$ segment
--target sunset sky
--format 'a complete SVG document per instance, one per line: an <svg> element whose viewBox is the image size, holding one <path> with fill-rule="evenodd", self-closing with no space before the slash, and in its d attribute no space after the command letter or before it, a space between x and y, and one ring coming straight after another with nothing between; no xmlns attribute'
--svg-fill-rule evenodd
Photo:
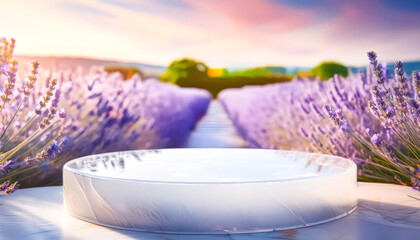
<svg viewBox="0 0 420 240"><path fill-rule="evenodd" d="M420 60L420 1L410 0L343 0L337 1L317 0L122 0L15 0L13 1L2 1L0 19L2 23L0 34L8 38L13 36L17 41L16 53L26 55L91 57L167 65L173 60L183 57L191 57L203 61L212 67L240 67L269 65L298 66L313 66L323 60L336 60L348 65L365 65L367 61L366 53L369 49L377 51L381 60Z"/></svg>

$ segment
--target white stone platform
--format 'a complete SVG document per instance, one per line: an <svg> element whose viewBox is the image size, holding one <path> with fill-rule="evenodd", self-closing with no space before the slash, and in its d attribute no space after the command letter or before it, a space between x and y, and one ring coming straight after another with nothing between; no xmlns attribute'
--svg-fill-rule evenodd
<svg viewBox="0 0 420 240"><path fill-rule="evenodd" d="M252 234L214 235L174 235L140 232L108 228L86 222L69 216L63 208L62 187L50 187L32 188L19 190L10 196L0 197L0 202L4 204L0 206L0 239L29 239L33 240L40 239L97 239L101 240L114 239L137 239L188 240L237 239L251 240L270 239L300 239L321 240L338 239L343 240L356 239L365 240L382 239L420 239L420 192L415 191L408 187L393 185L370 183L359 183L358 192L359 202L357 210L350 215L341 219L320 225L294 230Z"/></svg>

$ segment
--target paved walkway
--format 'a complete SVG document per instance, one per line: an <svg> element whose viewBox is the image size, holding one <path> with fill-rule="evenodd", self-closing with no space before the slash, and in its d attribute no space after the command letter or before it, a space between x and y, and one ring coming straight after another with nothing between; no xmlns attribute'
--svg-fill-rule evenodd
<svg viewBox="0 0 420 240"><path fill-rule="evenodd" d="M213 100L210 104L209 108L207 113L197 126L196 130L192 133L185 147L192 148L241 148L246 147L246 142L237 134L235 129L232 123L227 114L224 110L221 104L218 100Z"/></svg>

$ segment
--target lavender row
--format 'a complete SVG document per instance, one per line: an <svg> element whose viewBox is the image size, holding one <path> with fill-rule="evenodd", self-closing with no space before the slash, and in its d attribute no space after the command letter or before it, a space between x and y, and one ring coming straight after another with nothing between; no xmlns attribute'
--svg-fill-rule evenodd
<svg viewBox="0 0 420 240"><path fill-rule="evenodd" d="M419 101L420 75L415 71L411 77L404 73L402 61L395 62L395 76L385 76L386 70L383 65L378 63L375 53L369 52L369 58L371 62L367 74L358 74L352 75L345 79L337 75L327 82L295 79L291 82L271 85L246 87L241 89L229 89L219 93L219 98L239 132L248 142L251 147L313 151L346 157L353 160L359 165L359 180L398 183L412 186L419 191L420 135L418 118L419 112Z"/></svg>
<svg viewBox="0 0 420 240"><path fill-rule="evenodd" d="M0 129L3 133L0 142L1 146L0 173L0 195L12 193L17 188L17 181L24 186L54 185L61 183L61 169L64 163L72 159L89 154L136 149L172 147L182 146L199 120L205 113L212 97L207 91L196 89L184 89L154 80L142 81L138 75L126 82L119 73L109 74L100 67L92 68L87 75L83 69L60 72L45 70L36 61L24 71L17 71L18 62L12 58L10 43L3 39L1 62L1 79L5 84L1 90L3 92ZM26 66L20 66L23 70Z"/></svg>
<svg viewBox="0 0 420 240"><path fill-rule="evenodd" d="M128 81L123 81L119 73L109 74L100 70L92 74L81 76L72 72L64 74L59 78L62 83L61 94L67 99L60 101L60 107L67 110L67 117L63 134L65 145L54 159L25 169L32 174L20 174L19 181L26 186L47 185L53 185L61 183L61 167L66 161L82 156L99 153L137 149L147 149L179 147L185 143L197 123L206 112L212 96L206 91L198 89L183 89L174 85L160 82L156 80L141 81L136 77ZM33 183L30 176L37 176L37 182ZM81 93L74 97L74 93Z"/></svg>

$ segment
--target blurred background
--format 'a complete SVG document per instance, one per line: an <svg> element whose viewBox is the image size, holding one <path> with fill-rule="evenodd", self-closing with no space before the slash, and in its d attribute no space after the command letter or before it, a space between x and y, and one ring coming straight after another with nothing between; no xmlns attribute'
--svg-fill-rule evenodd
<svg viewBox="0 0 420 240"><path fill-rule="evenodd" d="M366 52L373 49L380 54L381 60L390 62L397 58L405 62L405 69L409 72L419 67L420 40L420 2L408 0L397 1L389 0L355 1L303 0L145 0L95 0L91 1L73 0L3 1L0 19L3 23L1 32L4 37L17 39L16 55L21 60L38 59L43 67L58 70L81 66L87 69L95 64L105 66L107 71L120 71L127 78L136 73L141 73L143 77L153 77L187 87L197 87L209 90L215 96L223 88L287 81L296 76L305 77L318 76L324 80L332 76L332 71L347 76L349 70L354 72L367 65Z"/></svg>

